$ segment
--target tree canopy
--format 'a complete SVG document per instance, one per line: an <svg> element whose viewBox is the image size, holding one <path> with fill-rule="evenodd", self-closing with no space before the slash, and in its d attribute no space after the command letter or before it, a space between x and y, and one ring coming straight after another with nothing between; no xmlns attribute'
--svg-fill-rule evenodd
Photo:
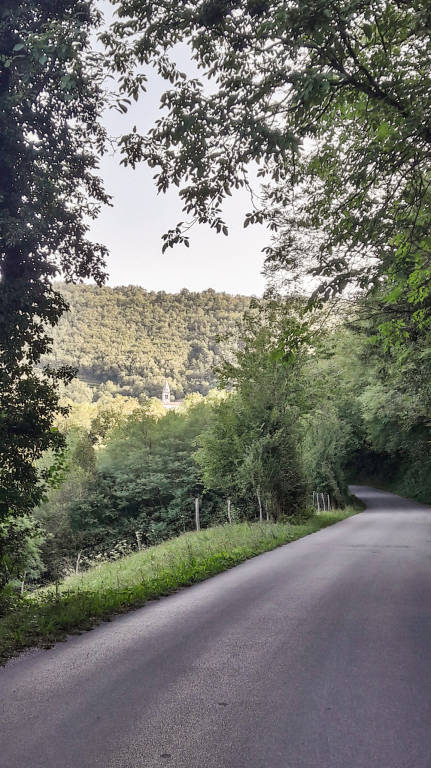
<svg viewBox="0 0 431 768"><path fill-rule="evenodd" d="M256 163L267 190L264 201L255 203L244 224L265 220L284 234L267 252L269 269L317 276L319 296L328 297L350 285L370 290L385 283L385 300L393 309L395 329L402 331L428 319L430 263L428 223L431 132L429 126L431 100L429 27L431 8L428 0L204 0L198 2L120 0L116 5L119 18L104 37L125 93L137 98L142 82L142 65L151 65L171 85L160 101L165 111L146 135L141 135L138 126L122 139L123 161L133 166L143 160L156 169L156 186L163 192L171 185L179 186L186 216L227 233L222 214L222 201L233 189L250 185L250 168ZM185 43L201 75L188 78L175 63L175 45ZM166 244L188 241L187 229L181 223L166 234Z"/></svg>
<svg viewBox="0 0 431 768"><path fill-rule="evenodd" d="M58 409L57 383L70 380L71 370L35 370L35 366L50 349L49 329L56 323L66 307L65 299L52 287L52 278L60 271L68 281L92 276L97 282L103 281L105 248L88 240L88 222L108 200L97 172L98 156L103 150L106 135L99 119L106 100L100 56L91 51L90 37L100 18L92 2L69 0L3 0L0 12L0 519L29 511L40 499L47 475L36 470L35 461L47 448L60 449L61 437L52 427L53 416Z"/></svg>

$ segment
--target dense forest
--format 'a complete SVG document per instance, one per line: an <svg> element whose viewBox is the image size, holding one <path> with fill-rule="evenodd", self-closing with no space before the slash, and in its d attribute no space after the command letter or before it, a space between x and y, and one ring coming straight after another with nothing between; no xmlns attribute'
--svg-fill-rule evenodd
<svg viewBox="0 0 431 768"><path fill-rule="evenodd" d="M224 340L249 304L251 299L208 290L197 294L184 289L180 293L150 292L136 286L111 288L86 285L72 285L60 284L59 289L70 307L53 331L53 351L48 360L56 366L67 365L78 368L78 381L74 381L67 391L72 399L84 401L96 399L103 391L131 396L159 396L165 377L169 381L174 399L180 399L192 391L206 394L215 383L214 368L220 363L226 347Z"/></svg>
<svg viewBox="0 0 431 768"><path fill-rule="evenodd" d="M332 505L340 507L349 502L348 481L361 481L384 486L419 499L431 501L431 458L429 449L430 365L428 333L389 346L375 327L376 300L361 297L333 305L331 310L311 309L305 300L269 292L262 300L254 300L233 329L242 346L227 354L218 367L219 387L206 394L188 394L177 411L166 410L158 398L133 397L105 391L94 402L69 402L69 412L57 417L57 427L66 441L61 458L48 452L39 463L51 476L49 491L30 516L8 527L9 557L6 561L11 582L25 578L27 583L57 579L71 572L157 542L194 528L194 498L200 498L202 526L226 522L229 498L233 520L269 519L275 521L301 519L312 513L313 490L329 495Z"/></svg>

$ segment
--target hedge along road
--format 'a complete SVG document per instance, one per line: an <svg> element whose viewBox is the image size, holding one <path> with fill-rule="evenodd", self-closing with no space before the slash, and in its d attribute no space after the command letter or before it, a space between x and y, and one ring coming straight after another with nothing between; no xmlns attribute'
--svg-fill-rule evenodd
<svg viewBox="0 0 431 768"><path fill-rule="evenodd" d="M0 765L9 768L133 768L168 766L195 768L429 768L431 751L431 508L371 488L355 487L354 492L367 503L367 511L317 533L262 555L216 577L144 607L46 651L33 651L7 664L0 672L2 717L0 727Z"/></svg>

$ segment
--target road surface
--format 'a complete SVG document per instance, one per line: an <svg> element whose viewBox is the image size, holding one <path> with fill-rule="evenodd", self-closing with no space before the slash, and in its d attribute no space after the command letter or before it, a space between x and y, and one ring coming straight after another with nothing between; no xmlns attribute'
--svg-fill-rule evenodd
<svg viewBox="0 0 431 768"><path fill-rule="evenodd" d="M32 651L1 668L0 768L296 768L431 768L431 508L362 486L354 491L367 503L367 511L325 530L254 559L212 579L126 615L46 651Z"/></svg>

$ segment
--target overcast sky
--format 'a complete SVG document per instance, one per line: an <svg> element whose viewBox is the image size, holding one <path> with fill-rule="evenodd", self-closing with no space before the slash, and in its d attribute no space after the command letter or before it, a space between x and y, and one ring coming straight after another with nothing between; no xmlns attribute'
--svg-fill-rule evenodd
<svg viewBox="0 0 431 768"><path fill-rule="evenodd" d="M111 250L108 264L110 285L137 284L149 290L179 291L183 287L199 291L210 287L216 290L249 295L263 293L264 280L260 273L263 262L262 248L270 241L265 228L257 226L243 229L244 214L250 207L247 193L236 193L226 206L225 213L229 227L229 236L218 235L205 226L196 226L190 231L191 239L190 248L176 247L161 254L161 234L185 218L175 189L165 195L157 195L152 177L155 171L143 165L135 170L120 166L119 156L107 155L102 159L101 170L108 191L113 197L113 208L106 208L92 227L92 237L105 244ZM148 91L126 117L111 110L106 116L105 122L111 135L127 133L135 123L139 131L145 131L160 114L158 106L161 93L167 88L164 82L153 76ZM100 3L104 9L110 4L104 0ZM181 67L188 69L187 62L181 61Z"/></svg>

